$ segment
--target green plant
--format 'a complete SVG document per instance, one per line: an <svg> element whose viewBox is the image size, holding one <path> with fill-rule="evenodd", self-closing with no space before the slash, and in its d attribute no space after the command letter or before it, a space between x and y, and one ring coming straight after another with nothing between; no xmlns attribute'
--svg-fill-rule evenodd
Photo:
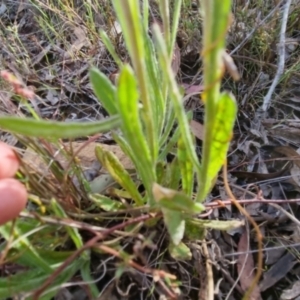
<svg viewBox="0 0 300 300"><path fill-rule="evenodd" d="M214 4L210 1L203 1L204 33L204 48L203 52L205 89L202 97L206 105L205 116L205 133L203 155L201 163L196 155L194 141L189 128L189 117L186 113L182 104L182 95L171 67L173 52L178 24L181 1L174 2L172 21L170 21L169 1L160 1L160 10L163 21L163 30L155 23L152 27L154 42L148 34L148 21L146 12L142 16L135 1L129 1L125 4L118 1L112 1L122 28L125 41L132 63L132 67L117 60L120 72L116 87L98 70L93 68L89 74L96 94L107 111L112 115L120 115L122 136L115 136L117 142L134 163L139 177L146 191L142 200L136 186L125 169L122 169L116 158L97 147L96 151L98 159L110 170L112 175L124 189L129 192L136 205L149 204L150 210L158 207L163 213L165 222L174 244L179 244L184 234L185 223L191 216L204 210L202 203L210 190L217 175L225 159L236 114L236 104L232 95L226 92L220 93L220 83L224 70L223 61L226 30L229 26L230 14L230 1L222 1ZM177 144L177 157L174 164L168 164L166 148L171 149L173 144ZM114 49L108 38L104 39L108 50ZM192 200L195 184L194 177L197 177L196 188L196 201ZM170 167L174 170L172 174L173 178L167 178ZM142 11L148 12L146 0ZM159 184L172 182L172 186ZM173 138L169 138L174 127ZM164 171L157 167L164 165ZM117 56L112 52L112 57Z"/></svg>
<svg viewBox="0 0 300 300"><path fill-rule="evenodd" d="M223 61L226 29L229 25L230 15L230 1L222 1L216 4L209 1L203 1L204 33L204 48L203 52L205 89L202 98L206 105L205 116L205 134L203 155L201 165L196 154L193 137L189 128L189 117L186 113L182 104L182 94L178 85L171 67L172 57L178 24L181 1L174 1L172 23L170 16L168 1L160 1L160 9L163 22L163 30L155 23L152 27L154 42L147 33L148 29L147 14L141 15L137 6L134 1L123 2L113 1L114 7L121 25L133 68L116 60L120 69L120 75L116 87L97 69L91 69L91 80L96 94L108 112L112 115L116 114L120 116L122 137L118 137L117 141L123 150L132 160L146 191L143 203L148 203L150 207L157 206L163 211L165 222L174 243L178 244L183 237L186 214L193 214L201 212L204 208L202 204L225 159L236 114L236 106L233 96L227 92L220 93L220 83L224 70ZM161 164L165 165L165 170L158 170L165 173L159 177L166 177L168 170L171 166L167 164L165 149L175 142L177 146L177 155L178 171L173 181L173 187L158 185L158 171L157 166ZM126 171L119 170L118 181L125 189L124 178L130 178ZM195 185L195 174L197 178L197 188L196 202L191 198ZM102 163L108 165L105 154L99 153L98 157ZM171 128L176 127L173 138L169 139ZM105 39L107 49L112 49L109 39ZM147 1L144 1L144 11L148 11ZM137 191L132 192L132 198L136 199ZM136 204L142 203L140 198ZM135 186L132 181L129 186ZM96 151L101 152L101 148Z"/></svg>
<svg viewBox="0 0 300 300"><path fill-rule="evenodd" d="M165 224L172 240L170 249L174 251L182 249L182 240L185 233L185 224L189 223L187 235L199 230L199 238L203 237L203 228L227 229L231 227L240 226L243 222L231 221L199 221L193 216L205 210L203 203L226 157L236 115L236 104L232 94L220 91L220 82L224 72L225 36L229 25L231 0L202 0L203 28L203 35L204 90L202 99L205 104L205 131L201 164L195 152L195 142L189 127L190 115L186 113L182 101L183 95L171 67L174 48L182 0L173 1L172 18L168 0L158 1L163 23L162 28L155 24L149 28L149 2L143 1L142 14L136 0L121 1L113 0L112 2L122 29L131 64L125 64L117 57L112 44L105 32L101 32L102 39L121 71L115 87L104 74L95 68L90 70L90 79L95 93L110 116L107 120L90 124L63 123L8 117L0 117L0 128L29 137L42 137L56 143L59 138L74 138L118 128L122 133L113 132L114 139L133 162L139 182L135 180L129 171L125 169L115 155L98 146L95 151L98 159L116 181L127 193L133 201L132 208L143 207L146 203L149 212L163 214ZM31 240L21 236L34 228L34 220L27 229L22 220L18 220L13 227L9 224L0 229L1 235L8 240L13 231L19 238L13 241L15 249L21 253L22 262L31 266L34 260L38 265L37 271L31 273L33 284L40 283L66 258L53 249L52 254L58 256L51 262L42 256L42 247L33 246ZM62 280L68 280L80 267L84 280L89 278L86 266L90 253L85 251L60 275L65 275ZM84 245L77 230L73 228L67 230L78 250ZM51 212L60 217L66 216L63 210L53 199L51 203ZM172 163L168 162L167 155L171 149L176 155ZM0 279L0 296L7 295L1 288L6 280ZM45 299L51 298L52 293L44 295ZM92 285L93 293L97 295L97 289ZM147 34L150 28L154 38Z"/></svg>

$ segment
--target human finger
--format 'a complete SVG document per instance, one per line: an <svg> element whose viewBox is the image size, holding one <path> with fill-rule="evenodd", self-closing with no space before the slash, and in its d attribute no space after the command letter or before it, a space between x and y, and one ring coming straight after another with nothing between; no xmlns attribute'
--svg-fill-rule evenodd
<svg viewBox="0 0 300 300"><path fill-rule="evenodd" d="M0 179L9 177L13 177L17 171L19 167L19 163L18 159L13 151L11 147L10 147L6 144L2 142L0 142Z"/></svg>
<svg viewBox="0 0 300 300"><path fill-rule="evenodd" d="M21 183L15 179L11 178L1 179L0 182L0 225L1 225L17 217L21 211L25 208L27 201L27 192L25 186Z"/></svg>

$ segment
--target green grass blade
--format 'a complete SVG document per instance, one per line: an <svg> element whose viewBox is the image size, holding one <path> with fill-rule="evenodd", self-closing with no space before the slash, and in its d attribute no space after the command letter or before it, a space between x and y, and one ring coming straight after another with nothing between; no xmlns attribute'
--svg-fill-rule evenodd
<svg viewBox="0 0 300 300"><path fill-rule="evenodd" d="M11 233L14 237L14 244L13 248L17 250L22 256L23 261L25 261L28 266L37 266L46 273L51 273L53 269L52 268L43 257L41 257L37 249L33 245L30 241L28 237L24 235L25 233L28 235L27 229L22 228L22 224L23 223L19 222L14 226L13 231L11 231L12 227L12 221L1 226L0 227L0 235L7 240L9 241Z"/></svg>
<svg viewBox="0 0 300 300"><path fill-rule="evenodd" d="M77 249L81 248L83 245L82 237L81 236L77 228L69 227L71 226L66 226L65 229L73 241ZM52 199L50 203L51 207L54 212L56 216L63 218L67 218L68 217L66 213L65 213L63 209L58 203L55 199ZM81 254L81 255L88 259L88 256L87 251L86 251Z"/></svg>
<svg viewBox="0 0 300 300"><path fill-rule="evenodd" d="M98 207L104 210L105 211L110 212L114 211L115 212L122 209L126 209L126 206L118 200L115 200L105 196L101 194L97 194L93 193L94 194L89 194L89 199Z"/></svg>
<svg viewBox="0 0 300 300"><path fill-rule="evenodd" d="M91 272L91 267L90 265L91 263L89 259L88 261L84 262L80 270L82 277L82 279L86 282L90 289L92 296L93 299L97 299L99 294L99 291L96 285L95 280L92 275Z"/></svg>
<svg viewBox="0 0 300 300"><path fill-rule="evenodd" d="M92 68L90 71L90 80L95 94L105 109L109 114L109 115L113 115L117 114L117 107L115 102L116 90L116 89L106 75L105 75L96 68Z"/></svg>
<svg viewBox="0 0 300 300"><path fill-rule="evenodd" d="M118 116L113 116L102 121L85 123L73 122L75 123L60 122L48 121L31 119L27 119L12 117L0 117L0 128L14 133L23 135L29 137L36 137L48 139L57 138L75 138L90 135L96 134L102 132L106 132L119 126L120 120Z"/></svg>
<svg viewBox="0 0 300 300"><path fill-rule="evenodd" d="M164 38L168 52L168 54L171 58L172 53L171 44L171 39L170 20L170 8L169 10L170 5L169 0L161 0L157 3L159 3L159 7L161 16L162 18L162 22Z"/></svg>
<svg viewBox="0 0 300 300"><path fill-rule="evenodd" d="M175 0L173 6L174 4L173 9L172 25L171 32L171 46L170 44L171 49L174 49L175 44L177 35L178 33L178 26L180 17L180 13L182 4L182 0Z"/></svg>
<svg viewBox="0 0 300 300"><path fill-rule="evenodd" d="M145 31L148 31L149 23L149 0L143 0L143 23Z"/></svg>
<svg viewBox="0 0 300 300"><path fill-rule="evenodd" d="M102 40L102 41L107 49L109 53L112 57L119 67L121 67L123 63L115 51L113 44L112 45L111 41L104 30L100 30L100 36Z"/></svg>

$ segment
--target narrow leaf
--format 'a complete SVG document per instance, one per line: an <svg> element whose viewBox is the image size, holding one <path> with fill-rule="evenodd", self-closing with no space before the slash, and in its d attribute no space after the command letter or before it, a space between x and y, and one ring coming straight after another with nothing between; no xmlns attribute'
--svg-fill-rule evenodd
<svg viewBox="0 0 300 300"><path fill-rule="evenodd" d="M194 183L194 172L193 163L189 155L188 154L185 143L184 143L182 138L181 137L178 141L178 160L181 172L182 188L183 192L188 196L191 197L193 191Z"/></svg>
<svg viewBox="0 0 300 300"><path fill-rule="evenodd" d="M173 163L167 164L166 169L166 183L162 184L163 186L167 186L171 189L175 190L179 190L180 181L182 177L180 168L177 157L175 157L172 162Z"/></svg>
<svg viewBox="0 0 300 300"><path fill-rule="evenodd" d="M27 262L27 265L31 266L38 265L41 270L46 273L50 274L53 270L51 266L45 261L43 257L41 257L38 251L24 234L25 233L28 235L29 232L23 232L22 228L17 222L15 227L11 221L1 226L0 226L0 233L3 238L7 240L11 240L11 233L14 237L14 240L10 242L10 246L19 252L23 256L23 260ZM12 226L14 226L13 229L12 231Z"/></svg>
<svg viewBox="0 0 300 300"><path fill-rule="evenodd" d="M193 162L193 164L198 174L200 171L200 164L194 148L193 139L190 130L187 116L184 108L182 102L182 96L180 92L179 88L176 82L174 74L171 68L170 58L168 55L166 46L161 33L158 26L154 24L153 29L157 44L159 59L162 71L164 76L168 79L168 83L170 92L170 96L173 104L176 116L177 117L182 138L186 148L187 154Z"/></svg>
<svg viewBox="0 0 300 300"><path fill-rule="evenodd" d="M189 248L182 242L181 242L177 245L172 244L174 243L170 243L168 249L171 256L176 260L191 260L192 256L192 254Z"/></svg>
<svg viewBox="0 0 300 300"><path fill-rule="evenodd" d="M139 205L144 205L143 200L137 188L130 175L125 169L119 160L112 152L104 150L101 146L97 146L95 150L97 158L98 158L101 163L108 171L115 180L129 193L134 201Z"/></svg>
<svg viewBox="0 0 300 300"><path fill-rule="evenodd" d="M153 188L153 194L155 199L157 203L160 207L165 208L169 210L188 213L193 214L202 212L205 208L203 205L194 201L185 194L180 192L162 187L156 183L154 183Z"/></svg>
<svg viewBox="0 0 300 300"><path fill-rule="evenodd" d="M192 218L194 219L188 219L187 222L198 226L201 228L207 228L219 230L229 230L243 226L245 224L244 220L228 220L224 221L220 220L208 220L198 219Z"/></svg>
<svg viewBox="0 0 300 300"><path fill-rule="evenodd" d="M24 135L30 137L36 137L48 139L57 138L73 138L96 134L97 133L106 132L117 127L120 123L120 119L116 116L114 116L104 120L96 122L83 123L75 122L77 123L58 122L30 119L11 117L0 117L0 128L14 133Z"/></svg>
<svg viewBox="0 0 300 300"><path fill-rule="evenodd" d="M79 233L78 229L68 226L66 226L65 229L73 241L77 248L78 249L82 247L83 245L82 237ZM68 217L66 213L65 213L63 209L55 199L52 199L50 203L51 207L53 210L56 216L64 218L66 218ZM81 255L87 259L89 258L89 256L88 251L84 251Z"/></svg>
<svg viewBox="0 0 300 300"><path fill-rule="evenodd" d="M182 213L167 209L162 209L163 214L164 218L164 222L166 226L171 238L174 245L178 245L181 241L184 235L185 227L185 221Z"/></svg>
<svg viewBox="0 0 300 300"><path fill-rule="evenodd" d="M122 203L119 201L111 199L103 195L97 194L90 194L89 197L89 199L99 207L105 211L110 212L112 212L117 211L121 209L126 209L126 206Z"/></svg>
<svg viewBox="0 0 300 300"><path fill-rule="evenodd" d="M155 101L151 101L149 83L149 77L147 73L146 63L145 38L146 33L144 29L139 5L137 5L136 0L121 1L117 0L113 0L112 2L121 25L124 38L131 60L135 72L140 94L140 99L143 105L141 109L141 116L145 130L145 138L148 144L151 158L153 162L156 161L158 153L158 142L157 133L155 129L155 117L153 113L153 106L155 105Z"/></svg>
<svg viewBox="0 0 300 300"><path fill-rule="evenodd" d="M227 93L222 93L219 100L216 104L216 110L215 115L213 120L209 120L213 123L212 130L210 134L206 136L204 147L207 148L203 157L203 167L201 177L201 182L197 199L198 201L202 201L211 188L211 185L224 162L229 146L232 136L232 132L236 116L237 110L237 106L234 98L231 94Z"/></svg>
<svg viewBox="0 0 300 300"><path fill-rule="evenodd" d="M129 66L125 65L121 71L118 83L118 98L119 112L122 124L121 126L125 138L132 151L133 161L138 170L147 191L151 200L152 188L152 184L155 178L155 172L154 165L152 162L149 148L146 141L139 115L139 97L135 78L131 69Z"/></svg>
<svg viewBox="0 0 300 300"><path fill-rule="evenodd" d="M107 49L109 53L113 58L114 60L120 68L122 66L122 62L115 50L113 45L111 41L104 30L100 30L100 36L102 40L102 41Z"/></svg>
<svg viewBox="0 0 300 300"><path fill-rule="evenodd" d="M92 68L90 71L90 80L95 94L107 112L111 115L117 114L117 107L115 102L116 90L116 89L107 77L106 75L105 75L96 68Z"/></svg>

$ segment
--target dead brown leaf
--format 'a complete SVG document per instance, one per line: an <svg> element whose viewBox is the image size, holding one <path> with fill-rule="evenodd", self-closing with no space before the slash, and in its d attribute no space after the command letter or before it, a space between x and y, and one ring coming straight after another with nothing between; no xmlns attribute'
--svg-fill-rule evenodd
<svg viewBox="0 0 300 300"><path fill-rule="evenodd" d="M264 273L264 277L262 281L260 282L259 286L262 292L273 286L281 279L287 275L287 274L293 267L297 262L297 260L292 252L288 252L278 260L268 271Z"/></svg>
<svg viewBox="0 0 300 300"><path fill-rule="evenodd" d="M175 45L173 53L172 61L171 66L173 71L175 75L175 77L178 73L180 68L181 60L181 55L179 47L177 43L175 43Z"/></svg>
<svg viewBox="0 0 300 300"><path fill-rule="evenodd" d="M74 34L76 37L76 39L72 44L68 50L65 54L65 59L70 58L76 53L81 50L82 47L86 46L90 46L90 43L87 37L87 35L84 29L78 26L74 28Z"/></svg>
<svg viewBox="0 0 300 300"><path fill-rule="evenodd" d="M72 153L77 154L76 158L79 162L80 166L84 169L89 169L93 164L96 160L95 151L95 146L99 145L106 150L111 151L117 156L120 161L123 165L125 169L135 169L130 159L123 152L118 145L110 145L102 144L94 142L86 144L82 149L79 149L83 146L83 142L72 142ZM27 149L23 156L23 161L34 169L39 171L43 173L47 172L49 168L44 161L40 155L34 152L30 149ZM59 161L61 165L65 168L69 165L71 157L66 158L60 151L54 158ZM66 148L70 149L70 143L65 143ZM54 148L53 154L57 152Z"/></svg>
<svg viewBox="0 0 300 300"><path fill-rule="evenodd" d="M204 133L204 126L200 123L194 120L191 120L190 125L191 130L192 132L196 137L202 141L203 141Z"/></svg>
<svg viewBox="0 0 300 300"><path fill-rule="evenodd" d="M239 274L241 288L245 291L250 287L253 280L255 276L255 269L254 262L252 254L248 253L250 249L249 248L248 235L247 231L244 231L240 238L238 245L238 252L239 252L243 253L238 256L237 265L238 274ZM261 300L260 290L258 286L256 286L253 291L250 297L250 300Z"/></svg>
<svg viewBox="0 0 300 300"><path fill-rule="evenodd" d="M183 86L185 90L185 94L189 95L192 94L192 95L199 94L202 92L204 88L203 85L192 85L184 83L181 85ZM200 103L200 98L199 101Z"/></svg>

